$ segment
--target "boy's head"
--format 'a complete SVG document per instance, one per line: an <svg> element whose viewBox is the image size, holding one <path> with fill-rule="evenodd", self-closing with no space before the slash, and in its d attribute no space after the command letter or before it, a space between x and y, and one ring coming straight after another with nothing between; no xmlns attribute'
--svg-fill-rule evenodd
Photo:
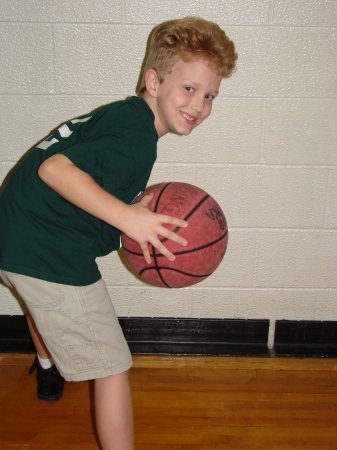
<svg viewBox="0 0 337 450"><path fill-rule="evenodd" d="M157 73L160 82L162 82L169 73L176 62L180 59L186 62L201 60L206 61L211 68L219 75L223 78L227 78L233 73L237 56L233 43L227 36L223 30L215 23L196 17L187 17L187 18L172 20L164 22L153 29L149 36L148 42L148 46L139 81L136 91L138 95L142 95L146 89L144 76L147 70L154 69Z"/></svg>

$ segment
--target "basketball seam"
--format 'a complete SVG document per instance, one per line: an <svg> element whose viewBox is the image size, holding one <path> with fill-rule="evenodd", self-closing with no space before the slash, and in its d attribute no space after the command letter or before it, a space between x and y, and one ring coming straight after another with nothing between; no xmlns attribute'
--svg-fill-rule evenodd
<svg viewBox="0 0 337 450"><path fill-rule="evenodd" d="M166 270L176 272L184 275L193 277L198 278L202 278L210 276L213 272L213 271L209 273L200 275L187 272L179 269L163 266L158 266L158 269L162 270ZM143 269L139 272L139 275L142 275L144 272L157 269L157 267L151 266L152 267L147 267Z"/></svg>

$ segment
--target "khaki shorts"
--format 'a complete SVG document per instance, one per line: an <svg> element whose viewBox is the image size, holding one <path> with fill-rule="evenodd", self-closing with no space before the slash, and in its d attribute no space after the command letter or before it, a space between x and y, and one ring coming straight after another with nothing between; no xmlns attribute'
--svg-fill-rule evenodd
<svg viewBox="0 0 337 450"><path fill-rule="evenodd" d="M132 358L103 279L91 285L78 287L54 283L0 270L0 276L9 287L13 287L24 301L32 316L42 337L63 377L69 381L79 381L106 377L124 372L132 366Z"/></svg>

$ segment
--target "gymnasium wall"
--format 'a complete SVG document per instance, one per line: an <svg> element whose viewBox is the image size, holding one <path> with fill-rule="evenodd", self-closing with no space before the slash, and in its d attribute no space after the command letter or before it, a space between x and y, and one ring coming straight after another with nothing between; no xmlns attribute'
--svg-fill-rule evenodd
<svg viewBox="0 0 337 450"><path fill-rule="evenodd" d="M2 0L0 11L1 38L0 89L1 133L0 176L2 180L21 155L64 121L101 105L133 94L144 54L148 33L160 21L196 14L220 24L235 43L239 56L237 72L229 79L223 81L220 95L215 101L212 116L189 137L166 136L159 141L159 157L149 184L165 181L182 181L198 185L215 197L225 212L229 226L229 245L223 264L209 279L193 287L180 290L169 290L150 287L133 276L124 266L119 254L100 259L99 266L111 292L118 315L125 317L163 317L233 319L270 319L271 329L276 319L337 321L337 225L337 141L336 134L337 0L186 0L183 4L177 0L71 0ZM21 306L5 287L0 286L0 315L22 315Z"/></svg>

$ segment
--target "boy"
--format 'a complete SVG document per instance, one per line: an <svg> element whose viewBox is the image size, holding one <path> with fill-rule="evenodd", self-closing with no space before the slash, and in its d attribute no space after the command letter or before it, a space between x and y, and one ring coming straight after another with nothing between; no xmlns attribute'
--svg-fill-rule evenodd
<svg viewBox="0 0 337 450"><path fill-rule="evenodd" d="M231 75L237 58L233 44L217 24L191 17L162 23L152 31L136 97L104 106L94 112L63 124L55 133L37 146L13 173L0 198L0 273L5 284L15 289L25 302L29 327L37 351L38 397L47 401L60 398L63 392L63 378L72 381L95 379L95 411L98 434L103 450L134 450L132 403L128 377L131 364L131 356L106 288L94 260L119 248L121 231L138 242L147 262L151 261L149 242L168 258L174 259L174 255L159 241L158 234L186 246L183 239L163 226L166 222L182 228L188 225L180 219L153 213L147 207L151 199L150 194L137 204L130 203L145 188L156 158L157 140L168 132L186 136L209 116L222 79ZM49 361L51 356L56 366Z"/></svg>

